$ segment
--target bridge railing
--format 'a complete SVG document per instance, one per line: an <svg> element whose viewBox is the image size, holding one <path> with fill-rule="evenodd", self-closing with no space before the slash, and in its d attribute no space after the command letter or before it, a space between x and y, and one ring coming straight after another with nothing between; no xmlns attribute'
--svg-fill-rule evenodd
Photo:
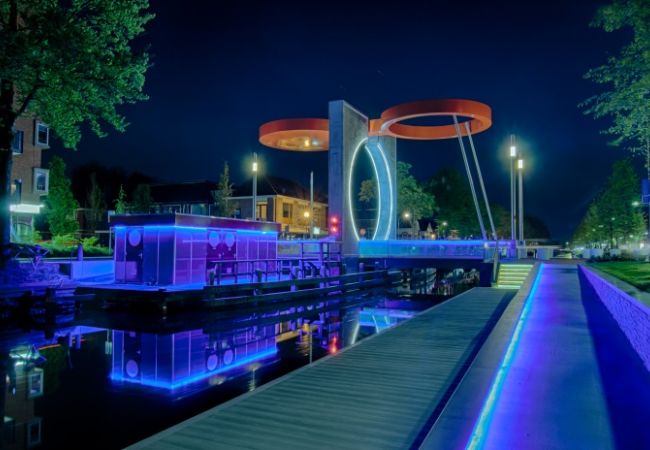
<svg viewBox="0 0 650 450"><path fill-rule="evenodd" d="M398 240L376 241L359 241L359 253L361 257L370 258L385 258L462 259L493 260L495 255L496 248L495 241L463 240ZM511 244L508 242L499 242L500 250Z"/></svg>

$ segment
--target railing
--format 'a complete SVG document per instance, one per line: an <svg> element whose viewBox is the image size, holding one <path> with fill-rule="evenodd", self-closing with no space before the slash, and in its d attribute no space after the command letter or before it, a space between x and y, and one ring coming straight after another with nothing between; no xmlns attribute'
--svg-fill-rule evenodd
<svg viewBox="0 0 650 450"><path fill-rule="evenodd" d="M242 260L222 260L210 262L208 266L208 285L221 285L224 279L231 279L236 285L241 278L251 282L269 281L269 275L274 276L279 280L285 277L289 279L302 279L310 277L327 277L340 275L342 271L340 261L329 261L307 256L309 257Z"/></svg>
<svg viewBox="0 0 650 450"><path fill-rule="evenodd" d="M359 256L366 258L385 258L460 259L494 260L496 248L496 241L462 240L405 240L367 241L359 241ZM511 246L510 241L499 241L499 247L500 251Z"/></svg>

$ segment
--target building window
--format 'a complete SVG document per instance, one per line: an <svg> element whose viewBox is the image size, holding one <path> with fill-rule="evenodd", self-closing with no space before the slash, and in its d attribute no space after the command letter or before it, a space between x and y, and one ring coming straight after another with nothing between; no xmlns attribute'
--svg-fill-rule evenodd
<svg viewBox="0 0 650 450"><path fill-rule="evenodd" d="M13 154L22 154L23 152L23 144L24 132L20 130L15 130L14 133L12 142L11 147Z"/></svg>
<svg viewBox="0 0 650 450"><path fill-rule="evenodd" d="M289 203L283 203L282 207L283 209L283 218L291 218L292 216L292 210L293 205Z"/></svg>
<svg viewBox="0 0 650 450"><path fill-rule="evenodd" d="M41 168L34 168L34 183L33 188L34 192L40 194L44 194L48 193L49 183L49 170Z"/></svg>
<svg viewBox="0 0 650 450"><path fill-rule="evenodd" d="M49 127L45 124L36 120L35 133L35 145L40 146L49 146Z"/></svg>

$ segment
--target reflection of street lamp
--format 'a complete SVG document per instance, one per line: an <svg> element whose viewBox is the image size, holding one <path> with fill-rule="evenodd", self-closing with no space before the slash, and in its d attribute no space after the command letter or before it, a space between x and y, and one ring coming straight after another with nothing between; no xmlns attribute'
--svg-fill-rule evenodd
<svg viewBox="0 0 650 450"><path fill-rule="evenodd" d="M252 169L253 173L252 206L252 218L254 221L257 220L256 202L257 198L257 174L258 170L257 153L253 153L253 158Z"/></svg>
<svg viewBox="0 0 650 450"><path fill-rule="evenodd" d="M511 204L510 206L511 240L514 241L516 240L515 232L516 226L516 215L515 208L516 210L515 199L516 195L515 190L515 184L514 167L515 159L517 155L517 149L515 145L515 136L511 134L510 157L510 196Z"/></svg>
<svg viewBox="0 0 650 450"><path fill-rule="evenodd" d="M524 246L524 213L523 190L523 178L524 160L520 157L517 162L518 176L518 200L519 206L518 210L519 228L519 239Z"/></svg>

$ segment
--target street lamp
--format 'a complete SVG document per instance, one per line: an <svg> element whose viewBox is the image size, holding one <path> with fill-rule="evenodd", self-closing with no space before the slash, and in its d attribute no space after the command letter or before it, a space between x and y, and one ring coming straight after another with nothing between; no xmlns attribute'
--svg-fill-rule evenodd
<svg viewBox="0 0 650 450"><path fill-rule="evenodd" d="M252 220L255 221L257 220L257 210L256 206L257 200L257 177L258 169L257 154L255 151L253 154L252 173L253 171L252 199Z"/></svg>
<svg viewBox="0 0 650 450"><path fill-rule="evenodd" d="M514 241L516 240L516 210L515 199L516 195L515 188L514 163L517 156L517 149L515 143L515 136L511 134L510 157L510 197L511 203L510 208L511 236L511 240Z"/></svg>
<svg viewBox="0 0 650 450"><path fill-rule="evenodd" d="M523 178L524 160L520 157L517 162L518 176L518 201L519 205L518 209L519 227L519 239L524 246L524 212L523 189Z"/></svg>

